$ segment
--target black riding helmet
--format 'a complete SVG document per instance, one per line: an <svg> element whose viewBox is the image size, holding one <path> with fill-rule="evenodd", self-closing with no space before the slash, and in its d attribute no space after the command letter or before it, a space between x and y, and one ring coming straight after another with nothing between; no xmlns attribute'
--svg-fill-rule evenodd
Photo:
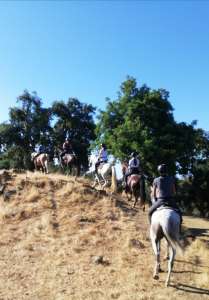
<svg viewBox="0 0 209 300"><path fill-rule="evenodd" d="M105 150L106 149L106 145L103 143L101 143L101 148L102 146Z"/></svg>
<svg viewBox="0 0 209 300"><path fill-rule="evenodd" d="M158 171L161 175L165 175L167 172L167 168L166 164L163 164L159 165L157 169L158 169Z"/></svg>
<svg viewBox="0 0 209 300"><path fill-rule="evenodd" d="M131 153L131 157L134 157L134 159L137 155L137 151L136 153L135 151Z"/></svg>

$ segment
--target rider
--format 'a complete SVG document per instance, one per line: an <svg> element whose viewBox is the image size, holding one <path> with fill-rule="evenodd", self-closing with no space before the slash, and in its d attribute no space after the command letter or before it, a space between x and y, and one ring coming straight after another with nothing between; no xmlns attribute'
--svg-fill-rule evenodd
<svg viewBox="0 0 209 300"><path fill-rule="evenodd" d="M36 154L33 159L33 160L39 156L41 154L46 152L46 149L45 148L41 143L38 148L38 150Z"/></svg>
<svg viewBox="0 0 209 300"><path fill-rule="evenodd" d="M95 165L95 172L97 173L98 168L101 163L107 163L108 161L108 156L106 148L106 146L103 142L100 146L102 147L100 148L98 157L97 161Z"/></svg>
<svg viewBox="0 0 209 300"><path fill-rule="evenodd" d="M151 217L154 211L158 208L162 206L170 207L174 209L180 216L181 224L182 222L182 214L174 199L174 196L176 193L175 181L173 177L167 175L167 166L164 164L162 164L158 166L158 172L160 173L160 177L155 178L153 182L153 196L156 202L152 205L148 213L149 221L151 224Z"/></svg>
<svg viewBox="0 0 209 300"><path fill-rule="evenodd" d="M61 160L62 160L65 154L73 154L74 156L74 152L72 146L72 145L69 140L70 139L66 138L64 143L63 144L62 148L63 150L60 155Z"/></svg>
<svg viewBox="0 0 209 300"><path fill-rule="evenodd" d="M125 174L125 189L126 193L128 190L128 186L127 182L128 176L132 175L133 174L139 174L140 172L140 161L138 157L137 158L137 154L134 150L134 152L132 152L130 157L131 157L128 163L128 170Z"/></svg>

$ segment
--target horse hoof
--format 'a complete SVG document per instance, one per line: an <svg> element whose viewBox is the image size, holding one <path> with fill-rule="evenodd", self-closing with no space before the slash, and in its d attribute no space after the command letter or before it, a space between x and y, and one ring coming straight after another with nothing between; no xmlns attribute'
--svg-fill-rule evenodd
<svg viewBox="0 0 209 300"><path fill-rule="evenodd" d="M155 274L154 276L153 274L153 279L158 280L159 279L159 275Z"/></svg>
<svg viewBox="0 0 209 300"><path fill-rule="evenodd" d="M169 256L165 256L163 259L164 261L169 260Z"/></svg>

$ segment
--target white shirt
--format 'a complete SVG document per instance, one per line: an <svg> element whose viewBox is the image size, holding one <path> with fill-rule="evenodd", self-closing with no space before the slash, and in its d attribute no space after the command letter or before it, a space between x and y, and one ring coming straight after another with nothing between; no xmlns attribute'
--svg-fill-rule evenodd
<svg viewBox="0 0 209 300"><path fill-rule="evenodd" d="M131 158L129 161L129 169L134 168L139 168L140 162L138 158Z"/></svg>

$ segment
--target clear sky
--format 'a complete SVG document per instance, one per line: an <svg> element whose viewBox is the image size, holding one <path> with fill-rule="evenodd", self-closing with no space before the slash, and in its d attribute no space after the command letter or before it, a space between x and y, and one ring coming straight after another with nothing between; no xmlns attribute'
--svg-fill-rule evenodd
<svg viewBox="0 0 209 300"><path fill-rule="evenodd" d="M166 88L170 93L170 100L175 110L174 117L178 122L183 121L189 123L194 119L198 120L198 126L209 131L209 103L208 99L209 93L209 1L18 1L0 1L0 122L8 120L8 107L16 105L16 98L25 89L32 91L36 90L38 94L43 100L45 106L49 106L55 100L66 100L70 97L76 97L82 102L90 103L100 108L105 109L105 97L115 99L121 83L129 75L135 77L139 85L145 83L152 88Z"/></svg>

